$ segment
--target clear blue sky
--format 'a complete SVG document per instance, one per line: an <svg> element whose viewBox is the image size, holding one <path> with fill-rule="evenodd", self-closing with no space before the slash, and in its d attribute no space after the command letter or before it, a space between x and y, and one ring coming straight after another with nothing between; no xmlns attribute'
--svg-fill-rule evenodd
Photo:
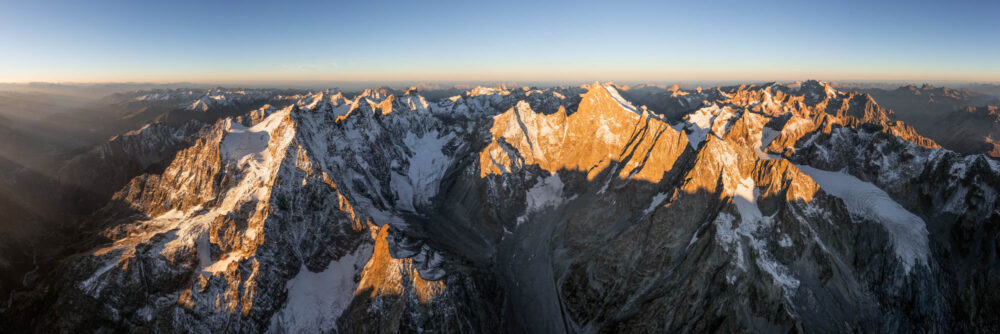
<svg viewBox="0 0 1000 334"><path fill-rule="evenodd" d="M619 2L477 1L356 1L314 3L286 1L60 1L0 0L0 82L43 81L136 81L153 82L184 81L218 83L314 80L419 81L452 80L621 80L660 81L683 80L780 80L812 78L832 80L881 80L1000 81L1000 1L798 1L776 2L748 1Z"/></svg>

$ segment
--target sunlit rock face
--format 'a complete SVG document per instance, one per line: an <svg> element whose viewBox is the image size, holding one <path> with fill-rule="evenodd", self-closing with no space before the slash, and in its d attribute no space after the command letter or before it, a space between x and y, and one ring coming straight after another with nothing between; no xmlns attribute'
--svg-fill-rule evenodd
<svg viewBox="0 0 1000 334"><path fill-rule="evenodd" d="M18 295L4 316L13 323L42 331L81 330L228 332L730 332L890 332L970 330L997 324L996 266L1000 165L985 157L947 152L894 118L866 94L839 92L825 83L810 81L801 84L727 87L690 91L600 84L548 89L478 87L457 96L430 101L413 89L403 93L375 89L352 96L333 91L300 96L285 108L262 108L177 135L170 144L184 146L160 173L132 178L91 222L105 242L67 259L30 293ZM636 102L657 100L672 109L663 113Z"/></svg>

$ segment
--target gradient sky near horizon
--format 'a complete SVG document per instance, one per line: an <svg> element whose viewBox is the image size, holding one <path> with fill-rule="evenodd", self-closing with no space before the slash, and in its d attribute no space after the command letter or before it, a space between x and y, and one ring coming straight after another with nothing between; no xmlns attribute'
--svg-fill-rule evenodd
<svg viewBox="0 0 1000 334"><path fill-rule="evenodd" d="M0 0L0 82L54 81L91 82L116 81L169 82L183 81L213 83L309 81L472 81L481 80L542 81L605 80L634 81L707 80L919 80L1000 82L1000 1L686 1L682 2L576 1L557 2L537 1L354 1L317 3L293 1L25 1Z"/></svg>

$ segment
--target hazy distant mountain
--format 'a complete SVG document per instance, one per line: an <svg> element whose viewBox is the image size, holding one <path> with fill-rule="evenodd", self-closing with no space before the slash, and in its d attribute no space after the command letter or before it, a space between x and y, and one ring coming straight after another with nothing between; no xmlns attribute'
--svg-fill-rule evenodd
<svg viewBox="0 0 1000 334"><path fill-rule="evenodd" d="M945 87L937 87L925 84L919 87L910 85L891 90L875 89L861 90L871 95L882 105L892 109L896 118L912 125L920 133L934 140L946 148L964 153L979 153L988 154L994 157L1000 157L994 150L998 134L994 129L1000 127L996 117L990 117L989 105L1000 106L1000 100L996 96L963 89L958 90Z"/></svg>
<svg viewBox="0 0 1000 334"><path fill-rule="evenodd" d="M1000 84L994 83L981 83L979 84L971 84L965 85L962 87L977 92L992 95L1000 98Z"/></svg>
<svg viewBox="0 0 1000 334"><path fill-rule="evenodd" d="M552 88L475 87L445 98L455 88L373 89L354 94L333 90L302 94L257 91L145 92L114 97L135 115L175 108L145 119L155 122L123 134L74 157L57 173L59 182L95 190L105 181L118 185L109 201L62 232L75 239L43 261L17 270L25 274L0 315L0 328L31 331L304 332L790 332L844 332L987 331L998 324L997 234L1000 229L1000 164L982 155L967 155L940 148L866 93L840 91L821 81L791 84L746 85L698 89L602 84ZM198 115L220 108L215 120ZM260 97L231 105L249 94Z"/></svg>
<svg viewBox="0 0 1000 334"><path fill-rule="evenodd" d="M1000 158L1000 112L997 104L977 107L965 107L947 114L939 124L940 130L936 132L942 143L947 143L959 151L970 153L984 153L993 157Z"/></svg>

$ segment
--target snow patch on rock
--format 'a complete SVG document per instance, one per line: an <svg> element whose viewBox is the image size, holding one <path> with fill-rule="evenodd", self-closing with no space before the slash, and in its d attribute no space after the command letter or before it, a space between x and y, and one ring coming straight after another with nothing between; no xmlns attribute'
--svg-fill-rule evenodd
<svg viewBox="0 0 1000 334"><path fill-rule="evenodd" d="M751 178L742 178L737 186L734 195L733 200L741 216L741 224L752 224L753 222L761 220L762 214L757 205L756 200L758 192L753 179Z"/></svg>
<svg viewBox="0 0 1000 334"><path fill-rule="evenodd" d="M770 275L774 284L782 289L786 296L793 295L800 284L799 280L792 276L789 269L774 259L767 247L767 241L763 236L775 234L769 230L773 225L772 218L763 216L757 205L757 199L759 193L752 178L744 178L739 180L733 195L733 203L741 217L738 226L734 216L721 212L715 221L716 229L716 239L727 251L736 256L737 260L737 267L746 272L749 268L743 248L748 247L756 256L755 263L757 267ZM732 284L735 280L735 276L727 275L727 280Z"/></svg>
<svg viewBox="0 0 1000 334"><path fill-rule="evenodd" d="M544 208L554 206L563 203L563 190L564 184L558 174L553 173L549 176L544 178L539 178L539 182L534 185L527 193L526 197L527 205L527 211L534 212Z"/></svg>
<svg viewBox="0 0 1000 334"><path fill-rule="evenodd" d="M407 133L403 142L411 153L409 157L409 165L405 175L392 173L390 183L398 197L397 207L403 209L414 210L415 206L428 204L431 198L437 194L439 184L448 167L452 161L443 151L445 145L454 138L454 134L440 135L437 130L432 130L421 136L415 134L411 132Z"/></svg>
<svg viewBox="0 0 1000 334"><path fill-rule="evenodd" d="M905 270L908 274L914 265L927 263L927 259L929 255L928 234L925 222L919 217L910 212L893 200L887 193L876 186L845 173L820 170L806 165L795 165L803 172L817 182L824 191L842 199L852 214L872 218L882 225L891 235L895 252L898 258L902 261Z"/></svg>
<svg viewBox="0 0 1000 334"><path fill-rule="evenodd" d="M639 114L639 113L636 107L620 95L618 91L611 85L605 85L604 87L615 102L624 109L631 112Z"/></svg>
<svg viewBox="0 0 1000 334"><path fill-rule="evenodd" d="M713 134L721 138L728 131L729 125L734 118L734 114L730 109L722 108L715 104L707 107L701 108L690 114L684 116L684 121L689 143L693 149L697 149L701 142L703 142L708 134Z"/></svg>
<svg viewBox="0 0 1000 334"><path fill-rule="evenodd" d="M564 184L556 172L546 177L539 177L537 183L530 189L526 192L526 206L525 213L516 220L518 225L524 222L529 214L540 211L545 208L558 206L573 198L568 199L563 197L563 192Z"/></svg>
<svg viewBox="0 0 1000 334"><path fill-rule="evenodd" d="M372 247L366 244L355 251L331 262L323 272L311 272L303 265L297 275L286 283L287 299L285 306L272 316L270 328L274 330L279 328L290 333L326 333L337 329L336 321L353 300L358 283L354 279L355 273L360 271L370 258L372 251Z"/></svg>
<svg viewBox="0 0 1000 334"><path fill-rule="evenodd" d="M104 285L104 281L100 279L108 272L117 265L118 261L117 259L106 263L87 279L81 282L77 286L78 288L93 297L99 296Z"/></svg>
<svg viewBox="0 0 1000 334"><path fill-rule="evenodd" d="M768 147L773 140L777 138L780 133L781 132L767 127L763 127L761 132L759 135L760 138L754 148L755 152L760 159L773 159L774 157L769 155L765 153Z"/></svg>
<svg viewBox="0 0 1000 334"><path fill-rule="evenodd" d="M779 246L787 248L793 246L793 242L788 234L783 234L781 235L781 239L779 239Z"/></svg>
<svg viewBox="0 0 1000 334"><path fill-rule="evenodd" d="M220 145L220 152L223 158L233 159L240 161L247 157L258 159L262 158L265 154L271 137L271 133L279 126L284 118L289 112L287 109L280 112L274 113L270 115L259 123L249 128L245 127L231 118L226 120L227 124L227 132L223 140Z"/></svg>
<svg viewBox="0 0 1000 334"><path fill-rule="evenodd" d="M713 106L699 109L693 113L686 116L685 117L687 132L689 143L693 149L697 149L700 144L710 130L714 115L712 107L717 108L716 106Z"/></svg>
<svg viewBox="0 0 1000 334"><path fill-rule="evenodd" d="M656 208L663 204L664 200L668 197L666 193L658 193L658 194L654 196L649 206L644 211L644 215L647 215L654 211Z"/></svg>

